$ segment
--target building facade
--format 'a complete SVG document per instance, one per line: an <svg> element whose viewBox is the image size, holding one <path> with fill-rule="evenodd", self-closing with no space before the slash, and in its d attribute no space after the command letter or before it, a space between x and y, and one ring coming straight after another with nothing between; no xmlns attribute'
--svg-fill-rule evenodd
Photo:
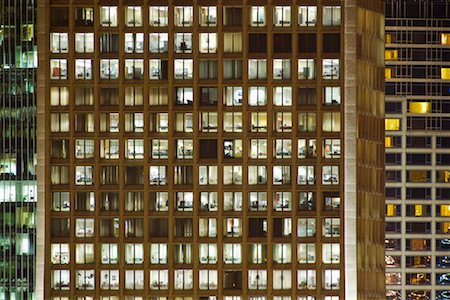
<svg viewBox="0 0 450 300"><path fill-rule="evenodd" d="M38 173L39 197L38 238L40 280L36 288L43 299L79 299L126 300L157 299L294 300L385 299L384 272L384 1L153 1L43 0L37 3L40 20L38 25L39 57L38 84Z"/></svg>
<svg viewBox="0 0 450 300"><path fill-rule="evenodd" d="M449 241L450 191L449 186L450 108L449 104L450 96L449 68L450 56L450 3L446 1L387 1L386 14L386 159L386 200L387 204L386 233L386 279L388 299L450 299L449 287L450 283Z"/></svg>
<svg viewBox="0 0 450 300"><path fill-rule="evenodd" d="M0 299L35 299L34 287L35 283L35 240L36 230L35 221L37 192L36 187L36 142L35 135L36 119L35 84L37 63L38 59L36 46L35 29L35 8L34 1L1 1L0 6L0 152Z"/></svg>

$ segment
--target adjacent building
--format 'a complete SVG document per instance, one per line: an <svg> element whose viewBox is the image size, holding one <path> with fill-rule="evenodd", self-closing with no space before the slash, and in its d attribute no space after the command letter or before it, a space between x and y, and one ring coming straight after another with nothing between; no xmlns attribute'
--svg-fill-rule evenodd
<svg viewBox="0 0 450 300"><path fill-rule="evenodd" d="M421 1L389 0L386 4L386 67L385 71L386 83L386 203L387 207L386 230L386 271L387 299L450 299L449 287L450 247L450 191L449 184L450 166L450 5L449 1Z"/></svg>
<svg viewBox="0 0 450 300"><path fill-rule="evenodd" d="M35 1L1 1L0 6L0 135L0 299L35 299L35 241L36 229L35 222L37 193L36 188L36 141L35 134L36 120L35 83L38 58L37 54L35 32Z"/></svg>
<svg viewBox="0 0 450 300"><path fill-rule="evenodd" d="M60 300L72 299L133 300L151 299L298 300L385 299L384 238L384 2L375 0L261 1L156 1L38 0L39 25L38 116L38 183L39 187L38 248L38 298Z"/></svg>

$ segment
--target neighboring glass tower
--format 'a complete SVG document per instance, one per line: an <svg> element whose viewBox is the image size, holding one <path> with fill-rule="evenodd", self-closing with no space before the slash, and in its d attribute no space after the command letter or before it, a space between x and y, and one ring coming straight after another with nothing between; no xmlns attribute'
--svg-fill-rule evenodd
<svg viewBox="0 0 450 300"><path fill-rule="evenodd" d="M387 299L450 299L450 115L450 1L430 1L388 0L386 6L386 67L385 71L386 83L386 203L387 207L386 230L386 271Z"/></svg>
<svg viewBox="0 0 450 300"><path fill-rule="evenodd" d="M0 2L0 179L0 299L35 299L35 237L36 229L35 222L36 198L36 146L35 131L36 121L35 82L37 63L37 52L35 34L35 8L33 0L22 1L6 0Z"/></svg>
<svg viewBox="0 0 450 300"><path fill-rule="evenodd" d="M261 1L227 0L170 1L164 0L42 0L38 6L42 17L39 23L38 117L39 193L38 239L39 247L39 297L54 300L324 300L384 299L384 2L376 0Z"/></svg>

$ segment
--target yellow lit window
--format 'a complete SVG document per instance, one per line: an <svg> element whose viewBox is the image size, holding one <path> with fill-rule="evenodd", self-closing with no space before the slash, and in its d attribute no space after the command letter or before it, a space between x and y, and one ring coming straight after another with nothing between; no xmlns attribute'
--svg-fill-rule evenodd
<svg viewBox="0 0 450 300"><path fill-rule="evenodd" d="M396 216L396 206L393 204L388 204L387 207L387 216Z"/></svg>
<svg viewBox="0 0 450 300"><path fill-rule="evenodd" d="M398 59L398 51L396 50L385 50L385 60L388 61L394 61Z"/></svg>
<svg viewBox="0 0 450 300"><path fill-rule="evenodd" d="M441 68L441 78L447 80L449 80L450 78L450 68Z"/></svg>
<svg viewBox="0 0 450 300"><path fill-rule="evenodd" d="M414 183L421 182L426 182L427 180L427 172L425 171L409 171L409 181L412 182L416 182Z"/></svg>
<svg viewBox="0 0 450 300"><path fill-rule="evenodd" d="M409 111L410 113L423 114L430 113L431 111L431 103L429 102L410 102L409 105Z"/></svg>
<svg viewBox="0 0 450 300"><path fill-rule="evenodd" d="M444 45L450 45L450 33L442 33L441 36L441 44Z"/></svg>
<svg viewBox="0 0 450 300"><path fill-rule="evenodd" d="M387 44L391 44L392 42L392 34L385 34L385 43Z"/></svg>
<svg viewBox="0 0 450 300"><path fill-rule="evenodd" d="M414 208L414 215L417 217L419 217L423 215L423 205L415 205Z"/></svg>
<svg viewBox="0 0 450 300"><path fill-rule="evenodd" d="M444 170L443 171L439 171L438 174L438 178L439 176L438 181L441 182L450 182L450 171Z"/></svg>
<svg viewBox="0 0 450 300"><path fill-rule="evenodd" d="M385 79L389 79L393 77L393 69L391 68L385 68Z"/></svg>
<svg viewBox="0 0 450 300"><path fill-rule="evenodd" d="M440 216L443 217L449 217L450 215L450 205L440 205Z"/></svg>
<svg viewBox="0 0 450 300"><path fill-rule="evenodd" d="M441 225L441 229L442 233L448 233L450 230L450 222L442 222Z"/></svg>
<svg viewBox="0 0 450 300"><path fill-rule="evenodd" d="M393 147L393 137L385 137L385 146L386 148L390 148Z"/></svg>
<svg viewBox="0 0 450 300"><path fill-rule="evenodd" d="M390 131L395 131L400 130L400 119L385 119L385 130Z"/></svg>

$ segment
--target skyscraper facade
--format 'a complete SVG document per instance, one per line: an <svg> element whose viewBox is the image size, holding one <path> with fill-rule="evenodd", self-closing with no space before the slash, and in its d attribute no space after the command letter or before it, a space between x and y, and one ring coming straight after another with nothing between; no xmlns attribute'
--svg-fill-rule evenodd
<svg viewBox="0 0 450 300"><path fill-rule="evenodd" d="M450 3L446 1L390 1L386 5L386 67L385 71L386 83L386 200L387 204L386 233L386 279L388 299L450 299L449 287L450 283L449 227L450 205L449 172L450 158L449 154L450 142L450 101L450 39Z"/></svg>
<svg viewBox="0 0 450 300"><path fill-rule="evenodd" d="M39 273L44 275L38 283L39 296L45 299L88 299L117 300L166 299L285 300L384 299L384 27L384 1L362 1L146 1L51 0L39 2L38 9L41 18L38 26L39 56L38 86L39 200Z"/></svg>
<svg viewBox="0 0 450 300"><path fill-rule="evenodd" d="M36 146L35 131L36 123L35 82L37 63L37 54L35 32L35 8L34 1L1 1L0 6L0 158L0 299L34 299L35 271L35 240L36 230L35 221L37 192L36 187Z"/></svg>

